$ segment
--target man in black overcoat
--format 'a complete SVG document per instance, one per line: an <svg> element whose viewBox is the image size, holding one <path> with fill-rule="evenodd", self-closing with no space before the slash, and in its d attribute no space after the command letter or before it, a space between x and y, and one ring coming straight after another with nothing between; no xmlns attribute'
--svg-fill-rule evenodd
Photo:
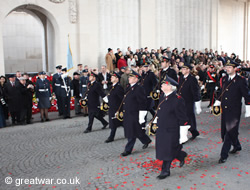
<svg viewBox="0 0 250 190"><path fill-rule="evenodd" d="M109 126L111 130L110 135L106 141L104 142L108 143L114 141L114 139L117 128L118 127L122 125L122 122L115 118L115 113L120 110L118 110L120 106L122 107L122 105L121 104L124 96L124 90L120 84L119 82L120 76L118 73L114 72L111 74L111 78L112 86L109 91L107 95L109 104Z"/></svg>
<svg viewBox="0 0 250 190"><path fill-rule="evenodd" d="M88 101L88 109L89 115L88 113L89 121L88 126L84 133L88 133L92 131L92 127L94 119L95 118L97 118L103 125L102 129L104 129L107 127L108 123L103 117L104 117L101 110L100 109L100 102L99 97L101 96L106 103L108 103L108 99L103 91L101 84L96 81L96 80L98 76L93 72L90 73L89 80L90 82L88 83L87 92L85 93L85 97L81 97L84 99L87 99Z"/></svg>
<svg viewBox="0 0 250 190"><path fill-rule="evenodd" d="M191 127L189 130L190 131L192 135L191 139L194 140L199 134L197 127L195 113L194 107L196 109L196 113L199 114L201 113L201 101L200 88L198 84L198 82L196 78L189 73L192 69L191 65L185 64L184 65L181 70L182 74L179 79L179 84L177 92L185 101L186 109L186 113L189 119L189 120Z"/></svg>
<svg viewBox="0 0 250 190"><path fill-rule="evenodd" d="M10 75L9 77L9 81L6 83L5 94L6 92L7 102L9 107L9 111L12 119L12 124L14 125L18 123L20 123L20 115L22 107L21 103L20 105L21 99L21 95L19 79L18 81L15 80L15 76L14 75Z"/></svg>
<svg viewBox="0 0 250 190"><path fill-rule="evenodd" d="M149 63L145 63L142 68L143 70L142 77L140 85L144 88L147 99L147 111L149 111L152 115L153 117L155 114L155 112L153 108L154 104L154 102L150 95L150 94L154 89L157 84L157 80L155 75L149 68Z"/></svg>
<svg viewBox="0 0 250 190"><path fill-rule="evenodd" d="M227 61L226 68L227 76L222 78L222 86L219 94L214 106L221 106L222 111L221 120L221 136L223 144L220 156L219 163L223 163L226 162L229 153L235 154L236 152L241 151L242 148L238 138L239 130L239 126L241 114L242 100L243 96L245 100L246 110L245 117L250 117L250 95L248 94L248 90L246 80L246 78L239 76L236 72L238 64L233 61ZM233 145L232 151L230 151L231 145Z"/></svg>
<svg viewBox="0 0 250 190"><path fill-rule="evenodd" d="M153 123L157 123L158 128L156 134L156 158L163 161L162 170L160 174L157 178L162 179L166 178L166 177L170 176L170 169L171 163L176 157L180 162L180 167L184 166L185 158L187 157L187 153L181 150L182 146L180 139L180 128L187 127L188 129L188 118L185 111L185 102L183 98L176 93L176 89L178 84L175 80L167 76L162 83L161 88L163 92L160 98L156 117L152 119L154 119Z"/></svg>
<svg viewBox="0 0 250 190"><path fill-rule="evenodd" d="M143 125L146 121L145 122L145 117L147 113L146 106L145 101L146 103L146 97L144 89L138 84L139 78L139 74L132 70L132 72L129 76L129 84L130 84L125 93L124 97L123 107L124 117L123 124L124 128L125 136L128 140L128 142L125 147L125 149L123 153L121 153L121 156L125 156L130 155L132 151L137 138L144 144L142 148L144 149L148 147L148 145L152 142L150 138L145 134L145 130L142 129Z"/></svg>

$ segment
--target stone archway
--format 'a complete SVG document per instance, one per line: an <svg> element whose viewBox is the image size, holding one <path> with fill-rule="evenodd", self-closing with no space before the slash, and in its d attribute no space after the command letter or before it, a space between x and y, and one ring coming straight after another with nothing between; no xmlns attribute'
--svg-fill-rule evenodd
<svg viewBox="0 0 250 190"><path fill-rule="evenodd" d="M53 67L57 64L59 57L62 48L57 44L60 44L60 40L58 18L53 12L53 15L50 9L54 9L49 6L51 3L43 1L45 3L39 5L35 2L32 4L25 4L29 2L25 1L23 3L14 1L9 1L13 3L5 4L1 7L1 11L0 16L0 73L5 74L4 52L3 41L3 35L4 21L9 15L15 11L24 12L29 15L30 15L38 21L42 27L43 33L43 58L42 69L48 72L53 72L55 67Z"/></svg>
<svg viewBox="0 0 250 190"><path fill-rule="evenodd" d="M23 6L19 6L14 9L10 11L6 17L7 18L11 13L16 12L20 12L25 13L32 16L33 17L40 23L42 32L42 39L40 43L42 43L42 48L41 52L36 52L35 50L31 56L29 51L28 53L28 48L18 48L23 51L18 53L24 55L20 55L17 59L12 60L12 65L8 65L8 71L6 72L10 72L10 66L14 67L19 64L18 68L23 68L21 69L17 69L22 71L23 72L38 72L39 70L50 71L53 69L55 60L55 32L54 27L49 17L49 14L43 9L42 8L35 5L21 5ZM23 43L25 43L28 41L32 41L32 37L31 36L28 40L27 36L26 39L22 39ZM39 66L38 66L33 63L31 63L36 61L43 65ZM11 68L11 72L15 72L13 68ZM12 54L13 58L14 57L18 55ZM37 59L40 57L42 54L42 59ZM19 65L21 64L26 64L26 67L25 65ZM23 44L23 47L25 47L25 44ZM5 60L7 63L6 59L7 59L5 56ZM33 68L32 64L34 64ZM5 46L4 49L5 51Z"/></svg>

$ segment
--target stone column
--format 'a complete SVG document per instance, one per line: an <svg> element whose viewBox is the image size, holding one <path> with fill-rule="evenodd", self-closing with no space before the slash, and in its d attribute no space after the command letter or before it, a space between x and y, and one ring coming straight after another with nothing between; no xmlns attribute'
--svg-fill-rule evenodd
<svg viewBox="0 0 250 190"><path fill-rule="evenodd" d="M145 46L149 47L149 51L152 48L156 48L156 10L155 5L156 7L156 1L154 0L139 0L139 5L140 13L139 17L140 27L139 32L140 30L139 37L140 39L139 44L140 42L139 46L144 48Z"/></svg>
<svg viewBox="0 0 250 190"><path fill-rule="evenodd" d="M5 73L4 56L3 45L3 40L2 27L2 23L1 21L0 28L0 75L4 75Z"/></svg>

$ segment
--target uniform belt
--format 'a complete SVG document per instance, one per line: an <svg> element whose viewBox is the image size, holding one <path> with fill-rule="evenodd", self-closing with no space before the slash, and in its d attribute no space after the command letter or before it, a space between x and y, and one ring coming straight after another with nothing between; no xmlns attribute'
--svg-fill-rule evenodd
<svg viewBox="0 0 250 190"><path fill-rule="evenodd" d="M61 86L61 88L65 88L65 89L70 87L68 86Z"/></svg>
<svg viewBox="0 0 250 190"><path fill-rule="evenodd" d="M60 86L60 84L55 83L55 86Z"/></svg>
<svg viewBox="0 0 250 190"><path fill-rule="evenodd" d="M214 83L214 81L212 80L208 80L205 82L210 83Z"/></svg>
<svg viewBox="0 0 250 190"><path fill-rule="evenodd" d="M82 85L82 87L87 87L87 85Z"/></svg>
<svg viewBox="0 0 250 190"><path fill-rule="evenodd" d="M48 91L48 87L47 89L39 89L39 92L44 92Z"/></svg>

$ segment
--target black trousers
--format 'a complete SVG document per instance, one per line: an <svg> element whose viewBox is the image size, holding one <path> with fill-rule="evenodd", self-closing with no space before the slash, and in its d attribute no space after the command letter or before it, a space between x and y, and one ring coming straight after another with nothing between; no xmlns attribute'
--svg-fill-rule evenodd
<svg viewBox="0 0 250 190"><path fill-rule="evenodd" d="M215 83L207 83L206 87L207 89L207 93L209 97L210 101L209 105L210 107L213 103L213 99L214 97L215 85L216 87Z"/></svg>
<svg viewBox="0 0 250 190"><path fill-rule="evenodd" d="M103 125L107 125L109 123L102 117L104 117L102 113L100 112L102 111L97 111L99 112L89 112L88 117L89 117L89 121L88 125L87 130L91 130L90 131L92 130L92 126L93 124L94 118L98 119Z"/></svg>
<svg viewBox="0 0 250 190"><path fill-rule="evenodd" d="M70 96L66 96L68 97L62 97L61 101L62 99L62 113L64 117L70 117Z"/></svg>
<svg viewBox="0 0 250 190"><path fill-rule="evenodd" d="M10 112L12 120L12 124L15 124L16 122L19 123L20 121L20 111L16 111L14 112Z"/></svg>
<svg viewBox="0 0 250 190"><path fill-rule="evenodd" d="M161 174L162 173L170 172L170 170L171 164L173 160L171 161L163 161L162 168ZM183 161L187 155L187 153L183 151L179 151L179 152L176 157L176 159L180 160L178 161Z"/></svg>
<svg viewBox="0 0 250 190"><path fill-rule="evenodd" d="M129 152L131 153L135 144L136 140L136 138L128 138L128 141L125 147L125 151ZM151 140L145 133L142 137L138 137L138 138L142 143L143 144L147 144L151 142Z"/></svg>
<svg viewBox="0 0 250 190"><path fill-rule="evenodd" d="M223 159L227 159L229 151L230 151L231 147L232 144L233 146L233 147L237 149L241 149L241 145L238 139L238 132L235 130L236 131L226 132L224 137L224 141L221 152L221 158Z"/></svg>
<svg viewBox="0 0 250 190"><path fill-rule="evenodd" d="M110 136L107 138L110 139L114 140L114 138L116 133L117 127L112 127L114 128L111 128Z"/></svg>
<svg viewBox="0 0 250 190"><path fill-rule="evenodd" d="M80 98L81 97L75 97L75 114L77 114L81 113L81 106L79 102Z"/></svg>
<svg viewBox="0 0 250 190"><path fill-rule="evenodd" d="M62 101L63 98L61 96L57 95L56 95L57 101L57 103L59 115L63 115L63 101L62 103L63 99Z"/></svg>

